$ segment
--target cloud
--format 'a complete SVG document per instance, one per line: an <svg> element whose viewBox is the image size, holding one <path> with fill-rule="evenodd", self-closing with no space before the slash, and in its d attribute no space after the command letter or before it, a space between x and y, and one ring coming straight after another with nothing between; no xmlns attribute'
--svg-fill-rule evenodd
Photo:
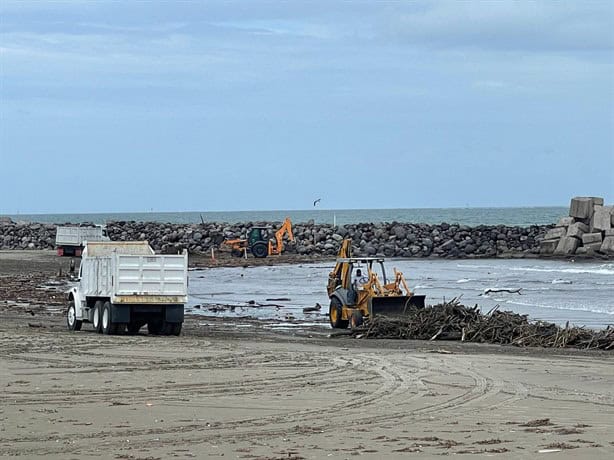
<svg viewBox="0 0 614 460"><path fill-rule="evenodd" d="M468 48L527 51L611 51L614 47L614 3L605 1L563 2L443 2L423 3L409 11L398 11L398 15L390 15L380 25L380 35L385 38L408 44L444 48Z"/></svg>

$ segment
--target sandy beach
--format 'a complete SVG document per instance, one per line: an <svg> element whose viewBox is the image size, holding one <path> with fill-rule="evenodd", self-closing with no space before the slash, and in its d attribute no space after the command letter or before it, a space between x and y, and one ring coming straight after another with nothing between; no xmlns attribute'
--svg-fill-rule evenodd
<svg viewBox="0 0 614 460"><path fill-rule="evenodd" d="M437 342L356 340L345 337L329 337L328 331L308 328L294 333L273 332L256 320L241 328L234 319L188 316L181 337L113 336L96 335L86 324L80 333L67 332L59 298L46 303L40 293L24 299L27 282L16 299L6 287L17 276L54 277L59 264L52 253L0 252L0 387L0 456L7 458L104 459L227 458L260 459L431 458L443 455L461 455L465 458L611 458L614 454L614 360L611 352L527 349L486 345Z"/></svg>

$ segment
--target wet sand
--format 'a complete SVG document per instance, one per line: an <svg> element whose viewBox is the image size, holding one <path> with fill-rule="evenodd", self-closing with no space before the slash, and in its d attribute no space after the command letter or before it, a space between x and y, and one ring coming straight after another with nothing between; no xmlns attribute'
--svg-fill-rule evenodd
<svg viewBox="0 0 614 460"><path fill-rule="evenodd" d="M275 333L259 322L241 320L187 316L182 337L106 336L93 333L88 324L78 333L67 332L60 312L46 307L43 294L16 303L4 289L0 310L0 456L9 458L104 459L228 458L263 459L427 458L457 454L470 458L493 456L497 458L611 458L614 454L614 355L610 352L528 349L459 343L402 341L368 341L328 336L328 331L306 329L292 334ZM0 287L14 276L39 273L54 276L58 259L47 253L22 257L0 253Z"/></svg>

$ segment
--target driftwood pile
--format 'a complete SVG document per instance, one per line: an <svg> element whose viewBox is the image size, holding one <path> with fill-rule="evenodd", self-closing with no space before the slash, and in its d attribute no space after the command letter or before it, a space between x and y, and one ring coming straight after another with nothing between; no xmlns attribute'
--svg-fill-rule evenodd
<svg viewBox="0 0 614 460"><path fill-rule="evenodd" d="M477 307L465 307L456 298L452 301L423 308L414 308L409 314L399 317L376 316L361 327L353 331L353 336L359 338L437 340L459 340L469 342L501 344L509 344L517 346L564 348L568 347L590 349L614 350L614 326L608 326L605 330L596 331L580 327L561 327L554 324L541 321L529 321L527 316L507 311L499 311L497 306L485 315Z"/></svg>

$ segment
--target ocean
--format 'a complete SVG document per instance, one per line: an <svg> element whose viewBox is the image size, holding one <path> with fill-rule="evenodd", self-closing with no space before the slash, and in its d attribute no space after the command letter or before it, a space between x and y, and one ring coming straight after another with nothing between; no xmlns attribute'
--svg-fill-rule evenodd
<svg viewBox="0 0 614 460"><path fill-rule="evenodd" d="M614 323L614 263L516 259L452 260L391 259L387 261L387 272L391 274L393 267L403 272L411 289L417 294L425 294L427 304L435 304L457 298L466 306L478 305L484 313L496 307L528 315L530 319L552 322L563 326L568 322L573 325L599 329ZM283 320L290 317L299 321L328 327L328 300L326 292L326 282L335 262L285 266L207 269L190 271L189 289L190 293L189 311L196 314L240 317L244 316L273 320L277 327L296 327L296 323ZM235 308L212 312L207 306L214 304L231 305ZM313 307L317 302L323 307L319 313L303 313L303 307ZM255 308L250 301L266 306Z"/></svg>
<svg viewBox="0 0 614 460"><path fill-rule="evenodd" d="M230 223L263 221L270 222L280 222L289 216L293 223L304 223L312 220L318 224L330 224L343 225L347 224L391 222L437 224L444 222L461 224L470 226L489 225L527 226L552 224L562 217L568 215L568 207L518 207L516 208L424 208L402 209L327 209L259 211L207 212L157 212L66 214L27 214L7 215L16 221L51 223L76 223L89 222L101 224L111 221L146 221L182 224L201 223L201 218L206 222L225 222Z"/></svg>

